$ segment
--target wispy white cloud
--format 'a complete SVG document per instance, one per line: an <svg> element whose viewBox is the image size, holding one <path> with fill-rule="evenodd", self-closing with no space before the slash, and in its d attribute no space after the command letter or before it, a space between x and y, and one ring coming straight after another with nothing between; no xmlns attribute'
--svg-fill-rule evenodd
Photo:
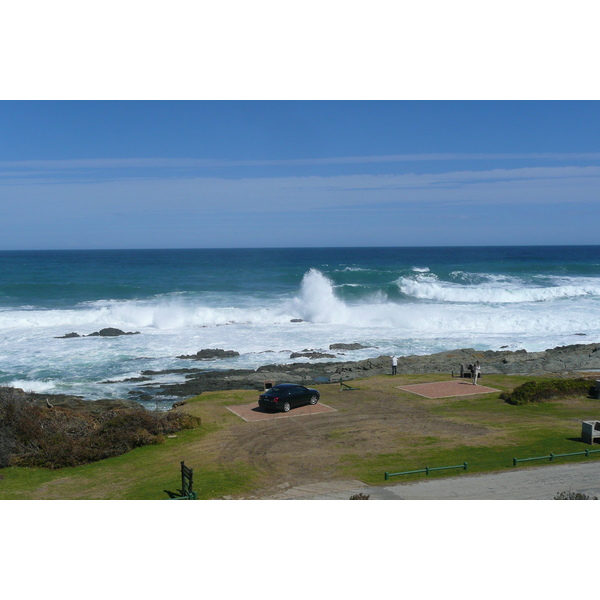
<svg viewBox="0 0 600 600"><path fill-rule="evenodd" d="M432 153L428 154L413 154L316 158L245 160L199 159L181 158L122 158L108 159L100 158L86 159L50 160L0 161L0 170L4 171L3 175L36 169L42 171L65 171L88 170L121 169L196 169L246 167L263 167L324 166L411 162L468 161L523 160L558 161L600 161L600 153Z"/></svg>
<svg viewBox="0 0 600 600"><path fill-rule="evenodd" d="M549 166L539 167L383 175L369 174L356 175L228 178L222 177L181 177L157 176L84 179L80 177L42 180L22 177L17 185L0 181L0 218L5 232L0 248L31 247L32 242L42 247L140 247L270 245L319 245L325 239L337 245L349 244L347 234L340 230L339 223L352 232L352 242L359 245L376 243L407 244L435 238L436 243L507 243L502 218L515 231L514 214L528 212L536 217L527 224L537 228L542 244L543 234L563 243L580 243L582 231L587 227L588 244L596 237L590 215L600 203L600 167ZM494 216L478 222L477 239L467 225L458 227L457 217L484 213ZM265 227L278 222L295 224L284 239L271 236L264 238ZM574 218L579 212L582 223L569 238L562 225L564 218ZM545 214L561 214L560 221L544 225ZM529 235L525 238L510 238L516 243L525 239L531 244L533 238ZM387 229L391 231L385 240L380 233ZM430 229L435 221L439 235ZM403 231L400 239L393 231Z"/></svg>
<svg viewBox="0 0 600 600"><path fill-rule="evenodd" d="M149 210L176 211L198 216L233 211L282 213L312 211L335 208L340 210L372 207L394 209L411 203L424 206L486 204L490 205L527 204L566 204L576 202L598 202L600 198L600 167L560 167L556 166L478 171L458 171L435 174L363 175L264 177L230 179L213 177L145 178L100 181L44 182L38 180L3 186L0 216L8 211L47 213L49 218L59 213L88 215L114 213L141 214Z"/></svg>

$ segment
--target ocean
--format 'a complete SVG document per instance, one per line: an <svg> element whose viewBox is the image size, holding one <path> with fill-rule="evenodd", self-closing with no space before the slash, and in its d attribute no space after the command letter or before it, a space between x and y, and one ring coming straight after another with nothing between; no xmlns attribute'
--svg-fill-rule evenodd
<svg viewBox="0 0 600 600"><path fill-rule="evenodd" d="M336 360L359 360L381 355L419 355L460 348L539 351L561 345L600 342L600 246L561 246L557 247L469 247L134 250L62 251L0 251L0 383L36 392L76 394L88 399L126 397L135 384L125 380L141 376L141 372L196 367L209 369L256 368L265 364L299 362L310 359L290 359L290 353L307 349L328 352L331 343L358 343L369 347L337 354ZM199 363L176 358L206 348L219 348L240 352L238 357ZM140 334L114 337L84 337L107 326ZM183 375L157 375L154 381L172 383L182 380ZM82 337L59 339L72 331Z"/></svg>

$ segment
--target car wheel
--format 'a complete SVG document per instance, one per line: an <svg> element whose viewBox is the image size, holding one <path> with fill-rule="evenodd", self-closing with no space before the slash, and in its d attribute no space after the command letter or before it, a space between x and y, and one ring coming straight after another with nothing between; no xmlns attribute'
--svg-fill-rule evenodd
<svg viewBox="0 0 600 600"><path fill-rule="evenodd" d="M283 411L288 413L291 407L289 402L286 402L283 406Z"/></svg>
<svg viewBox="0 0 600 600"><path fill-rule="evenodd" d="M310 399L310 403L311 405L315 405L318 401L319 399L317 395L312 395Z"/></svg>

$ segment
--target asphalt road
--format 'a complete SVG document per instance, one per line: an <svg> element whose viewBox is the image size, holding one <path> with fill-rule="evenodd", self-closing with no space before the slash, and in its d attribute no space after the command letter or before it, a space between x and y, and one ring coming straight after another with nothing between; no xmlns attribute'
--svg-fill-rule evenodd
<svg viewBox="0 0 600 600"><path fill-rule="evenodd" d="M426 480L410 483L393 483L375 487L365 485L358 481L342 481L302 486L285 490L273 497L279 499L312 499L325 500L348 499L352 495L358 493L369 494L371 500L552 500L556 494L562 491L570 491L582 493L600 498L600 460L591 458L588 462L516 468L493 474L471 475L466 473L460 476Z"/></svg>

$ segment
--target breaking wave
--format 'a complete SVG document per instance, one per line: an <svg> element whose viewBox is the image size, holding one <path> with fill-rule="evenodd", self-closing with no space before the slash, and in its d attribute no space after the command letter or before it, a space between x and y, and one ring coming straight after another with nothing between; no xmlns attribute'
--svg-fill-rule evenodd
<svg viewBox="0 0 600 600"><path fill-rule="evenodd" d="M487 284L473 285L443 281L432 273L422 273L400 278L395 282L396 295L388 293L388 288L351 283L338 285L316 268L305 273L295 296L231 296L208 299L204 296L188 297L177 295L144 300L98 301L63 310L17 309L0 311L0 332L43 331L46 339L74 331L84 336L105 327L116 327L125 331L160 332L197 332L225 325L242 326L254 329L288 324L293 320L314 324L363 328L374 327L388 330L391 335L407 335L411 332L439 334L456 331L485 331L524 332L554 330L586 331L600 326L600 314L597 309L600 298L600 283L591 278L557 279L554 285L525 286L516 278L488 277ZM511 307L510 312L500 310L505 304ZM467 321L464 305L469 305Z"/></svg>
<svg viewBox="0 0 600 600"><path fill-rule="evenodd" d="M588 297L600 297L600 284L595 280L552 286L522 286L516 281L504 277L500 277L486 284L472 285L462 285L451 282L442 282L435 276L411 278L402 277L397 282L399 290L407 297L422 300L445 302L479 304L492 304L544 302L561 299Z"/></svg>

